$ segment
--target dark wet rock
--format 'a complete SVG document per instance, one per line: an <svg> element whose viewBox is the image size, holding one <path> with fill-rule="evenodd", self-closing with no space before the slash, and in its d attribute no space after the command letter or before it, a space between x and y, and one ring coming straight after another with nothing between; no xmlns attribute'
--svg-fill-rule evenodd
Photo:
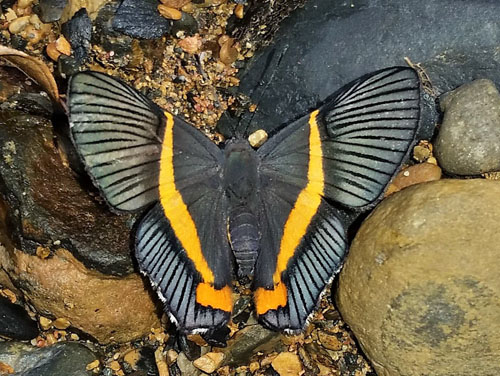
<svg viewBox="0 0 500 376"><path fill-rule="evenodd" d="M248 326L237 332L235 336L228 341L228 346L223 351L225 358L224 364L231 365L236 365L247 364L254 353L260 349L263 345L272 347L276 344L280 337L279 333L271 331L257 324L255 325Z"/></svg>
<svg viewBox="0 0 500 376"><path fill-rule="evenodd" d="M155 359L154 349L150 347L142 347L140 350L140 358L136 364L138 375L143 376L158 376L158 371Z"/></svg>
<svg viewBox="0 0 500 376"><path fill-rule="evenodd" d="M9 220L12 231L11 237L21 249L34 254L38 246L66 247L90 268L95 268L107 274L123 275L133 271L129 242L130 230L127 216L117 216L110 213L107 207L97 202L78 182L69 168L65 166L54 142L54 136L50 122L44 118L13 112L1 114L0 121L2 128L0 135L0 145L3 154L0 160L0 188L9 208Z"/></svg>
<svg viewBox="0 0 500 376"><path fill-rule="evenodd" d="M477 80L462 86L448 94L441 102L441 108L444 113L443 121L440 127L438 136L434 144L436 157L444 170L450 174L467 175L476 175L487 172L500 171L500 95L493 82L486 80Z"/></svg>
<svg viewBox="0 0 500 376"><path fill-rule="evenodd" d="M0 362L7 364L14 369L15 375L32 376L77 376L92 375L92 371L87 371L85 366L97 359L95 354L85 346L78 343L69 342L57 343L51 346L43 348L34 347L23 343L15 342L4 342L0 344Z"/></svg>
<svg viewBox="0 0 500 376"><path fill-rule="evenodd" d="M115 30L112 25L113 18L119 5L119 1L111 1L105 5L100 9L94 22L94 31L92 34L92 43L98 45L106 51L112 51L117 58L122 58L126 55L131 53L132 43L132 38L129 36Z"/></svg>
<svg viewBox="0 0 500 376"><path fill-rule="evenodd" d="M39 330L36 322L32 320L25 310L19 305L11 303L8 299L0 297L0 336L6 337L19 340L28 340L34 338L38 335Z"/></svg>
<svg viewBox="0 0 500 376"><path fill-rule="evenodd" d="M257 0L239 0L235 3L245 4L244 15L242 19L235 17L230 18L228 24L227 29L233 36L244 44L248 42L261 46L269 44L278 29L279 29L281 21L287 17L296 9L303 6L307 0L276 0L272 2L264 2ZM260 28L264 24L266 28Z"/></svg>
<svg viewBox="0 0 500 376"><path fill-rule="evenodd" d="M26 39L25 39L20 35L18 34L14 34L16 35L12 35L9 42L11 47L17 50L24 51L26 48L28 43Z"/></svg>
<svg viewBox="0 0 500 376"><path fill-rule="evenodd" d="M54 22L60 20L64 9L69 1L67 0L40 0L37 7L35 9L37 14L42 22L47 23Z"/></svg>
<svg viewBox="0 0 500 376"><path fill-rule="evenodd" d="M111 1L102 7L99 11L96 18L93 23L94 27L94 31L92 34L92 43L100 46L104 51L108 52L107 61L114 66L121 67L128 67L134 69L144 69L143 61L153 62L153 72L156 64L160 64L163 59L162 55L165 48L165 42L161 39L146 40L144 39L135 39L118 31L113 28L113 20L116 10L120 4L116 1Z"/></svg>
<svg viewBox="0 0 500 376"><path fill-rule="evenodd" d="M159 38L169 32L171 26L171 22L160 15L157 9L158 4L158 0L144 0L139 2L135 0L123 0L116 12L112 24L113 28L118 31L135 38L152 39Z"/></svg>
<svg viewBox="0 0 500 376"><path fill-rule="evenodd" d="M61 29L62 33L72 46L72 56L78 65L83 65L88 58L92 31L92 23L86 9L83 8L76 12L69 21L63 24Z"/></svg>
<svg viewBox="0 0 500 376"><path fill-rule="evenodd" d="M476 78L489 78L500 86L500 61L496 52L500 41L500 24L497 16L500 11L500 1L462 2L458 8L455 0L426 0L415 2L384 0L366 0L343 2L333 2L329 0L311 0L284 21L275 37L275 42L255 57L241 77L240 89L259 103L259 109L253 115L251 132L259 128L268 130L308 113L332 93L350 81L368 72L394 65L405 65L404 57L408 57L415 63L421 63L431 80L435 94L439 95ZM423 100L421 138L430 138L439 115L435 105L435 96L425 94ZM455 25L444 29L442 25Z"/></svg>
<svg viewBox="0 0 500 376"><path fill-rule="evenodd" d="M71 56L61 55L59 59L58 60L58 70L61 76L65 78L69 78L70 76L79 72L81 65L82 65L80 61L78 61L75 57Z"/></svg>
<svg viewBox="0 0 500 376"><path fill-rule="evenodd" d="M172 24L171 31L170 29L171 34L175 36L179 31L183 31L186 35L193 35L198 32L199 26L197 21L192 15L182 11L182 15L181 19L173 21Z"/></svg>
<svg viewBox="0 0 500 376"><path fill-rule="evenodd" d="M0 111L11 110L16 110L22 112L40 116L45 117L50 117L53 109L51 100L45 92L31 93L27 93L23 92L12 96L6 101L0 104Z"/></svg>
<svg viewBox="0 0 500 376"><path fill-rule="evenodd" d="M421 375L423 370L430 375L495 375L500 373L500 366L498 362L500 324L498 317L500 310L500 281L498 273L500 262L498 256L500 209L496 203L500 194L500 182L484 180L452 180L448 179L413 186L394 194L382 202L362 225L352 244L349 255L340 276L337 301L342 316L350 327L379 375L396 376Z"/></svg>

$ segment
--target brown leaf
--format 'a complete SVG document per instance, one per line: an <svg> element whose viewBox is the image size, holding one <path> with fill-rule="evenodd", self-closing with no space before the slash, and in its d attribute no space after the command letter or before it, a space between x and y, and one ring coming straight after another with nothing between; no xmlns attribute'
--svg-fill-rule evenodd
<svg viewBox="0 0 500 376"><path fill-rule="evenodd" d="M23 52L4 46L0 45L0 57L4 59L12 65L16 67L38 84L49 94L54 101L59 102L59 93L57 85L53 76L46 64L42 61Z"/></svg>

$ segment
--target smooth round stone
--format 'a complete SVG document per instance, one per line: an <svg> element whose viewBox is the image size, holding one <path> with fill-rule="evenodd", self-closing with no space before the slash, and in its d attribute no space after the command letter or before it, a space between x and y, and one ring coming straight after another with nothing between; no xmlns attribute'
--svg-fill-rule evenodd
<svg viewBox="0 0 500 376"><path fill-rule="evenodd" d="M487 376L500 374L500 319L500 262L498 245L500 241L500 208L497 204L500 193L500 181L476 180L443 180L417 185L398 192L382 202L364 222L354 240L346 263L341 273L336 297L341 314L356 336L379 376L415 376L425 374L436 376L461 375Z"/></svg>
<svg viewBox="0 0 500 376"><path fill-rule="evenodd" d="M444 112L444 116L435 145L435 154L442 168L448 173L460 175L477 175L482 173L500 170L500 95L493 82L485 79L480 79L461 86L447 95L441 102L441 108Z"/></svg>

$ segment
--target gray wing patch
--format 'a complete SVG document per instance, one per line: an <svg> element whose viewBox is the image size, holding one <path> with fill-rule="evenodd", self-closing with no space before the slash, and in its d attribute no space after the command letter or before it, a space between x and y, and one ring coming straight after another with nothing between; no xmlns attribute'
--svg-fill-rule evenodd
<svg viewBox="0 0 500 376"><path fill-rule="evenodd" d="M130 87L111 77L95 72L83 72L72 77L69 84L68 99L70 124L73 141L86 166L88 172L110 206L119 211L137 211L158 199L158 186L159 166L162 148L161 135L164 125L163 115L153 103Z"/></svg>
<svg viewBox="0 0 500 376"><path fill-rule="evenodd" d="M408 68L394 67L366 75L343 88L337 93L321 108L318 118L326 128L326 136L323 140L325 179L325 196L349 207L363 207L369 205L379 197L400 166L414 140L418 124L420 107L419 80L414 70Z"/></svg>

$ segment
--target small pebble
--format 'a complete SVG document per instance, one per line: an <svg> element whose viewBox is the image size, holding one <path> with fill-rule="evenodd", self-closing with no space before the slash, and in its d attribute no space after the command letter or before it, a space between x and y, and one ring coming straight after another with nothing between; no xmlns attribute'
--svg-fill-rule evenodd
<svg viewBox="0 0 500 376"><path fill-rule="evenodd" d="M394 179L388 188L386 192L386 196L401 190L405 188L416 184L438 180L441 178L442 171L440 167L434 164L428 163L421 163L404 169L399 172Z"/></svg>
<svg viewBox="0 0 500 376"><path fill-rule="evenodd" d="M69 56L71 55L71 46L67 39L62 35L56 40L55 45L56 49L62 54Z"/></svg>
<svg viewBox="0 0 500 376"><path fill-rule="evenodd" d="M162 4L166 6L167 7L178 9L179 9L191 2L191 0L160 0Z"/></svg>
<svg viewBox="0 0 500 376"><path fill-rule="evenodd" d="M53 324L55 328L63 330L63 329L67 329L71 324L69 320L65 318L57 318L53 323Z"/></svg>
<svg viewBox="0 0 500 376"><path fill-rule="evenodd" d="M23 9L29 7L33 2L33 0L18 0L17 7Z"/></svg>
<svg viewBox="0 0 500 376"><path fill-rule="evenodd" d="M39 319L40 326L43 330L47 330L51 328L53 322L50 319L43 316L40 316Z"/></svg>
<svg viewBox="0 0 500 376"><path fill-rule="evenodd" d="M318 334L318 338L324 348L335 351L338 351L342 349L342 344L339 340L335 335L326 333L319 330Z"/></svg>
<svg viewBox="0 0 500 376"><path fill-rule="evenodd" d="M184 51L190 54L194 54L198 52L200 49L202 45L202 41L199 35L196 35L191 37L187 37L183 39L178 42L178 46Z"/></svg>
<svg viewBox="0 0 500 376"><path fill-rule="evenodd" d="M171 349L170 348L167 352L166 356L167 364L170 365L176 362L178 355L178 354L175 350Z"/></svg>
<svg viewBox="0 0 500 376"><path fill-rule="evenodd" d="M210 352L206 354L195 360L194 359L193 365L204 372L209 374L215 372L221 365L224 360L224 354L222 353Z"/></svg>
<svg viewBox="0 0 500 376"><path fill-rule="evenodd" d="M121 369L120 363L118 361L114 360L111 363L110 361L109 368L110 368L114 371L116 372L117 371Z"/></svg>
<svg viewBox="0 0 500 376"><path fill-rule="evenodd" d="M236 61L238 57L238 51L235 47L234 39L232 38L227 38L229 39L225 40L221 47L219 55L219 58L221 62L227 65L229 65Z"/></svg>
<svg viewBox="0 0 500 376"><path fill-rule="evenodd" d="M169 7L162 4L161 4L159 5L158 6L158 10L161 15L166 18L172 20L180 20L182 17L182 12L174 8Z"/></svg>
<svg viewBox="0 0 500 376"><path fill-rule="evenodd" d="M86 370L89 371L90 371L98 368L100 364L99 360L97 358L96 360L88 364L87 363Z"/></svg>
<svg viewBox="0 0 500 376"><path fill-rule="evenodd" d="M268 135L266 131L262 129L259 129L251 134L248 138L249 143L252 147L257 148L261 146L267 141L268 137Z"/></svg>
<svg viewBox="0 0 500 376"><path fill-rule="evenodd" d="M299 358L296 354L289 352L284 352L277 355L271 363L274 370L281 376L300 375L303 369Z"/></svg>
<svg viewBox="0 0 500 376"><path fill-rule="evenodd" d="M234 13L237 18L242 19L244 16L244 5L242 4L237 4L235 8Z"/></svg>
<svg viewBox="0 0 500 376"><path fill-rule="evenodd" d="M11 21L8 28L10 33L13 34L17 34L24 30L29 23L30 16L25 16L14 19L12 22Z"/></svg>
<svg viewBox="0 0 500 376"><path fill-rule="evenodd" d="M56 46L56 42L51 42L53 43L49 43L46 47L46 52L50 59L54 61L58 61L58 60L61 55L61 53L57 50Z"/></svg>
<svg viewBox="0 0 500 376"><path fill-rule="evenodd" d="M422 142L415 146L413 150L413 157L416 161L420 162L424 162L425 161L430 157L432 156L432 144L431 144L426 141L426 143Z"/></svg>
<svg viewBox="0 0 500 376"><path fill-rule="evenodd" d="M161 346L156 349L154 354L155 358L155 360L158 370L159 376L168 376L169 374L168 367L165 356L163 353L163 346Z"/></svg>
<svg viewBox="0 0 500 376"><path fill-rule="evenodd" d="M127 352L126 352L123 358L123 360L127 363L134 369L136 369L136 365L140 358L140 351L137 349L133 349Z"/></svg>
<svg viewBox="0 0 500 376"><path fill-rule="evenodd" d="M0 375L7 375L14 374L15 371L14 370L10 365L6 363L0 362Z"/></svg>
<svg viewBox="0 0 500 376"><path fill-rule="evenodd" d="M36 255L41 259L47 259L50 254L50 249L49 249L46 247L38 246L36 250Z"/></svg>
<svg viewBox="0 0 500 376"><path fill-rule="evenodd" d="M16 303L17 299L17 298L14 292L8 289L1 289L0 291L0 295L4 296L4 297L8 298L11 303Z"/></svg>
<svg viewBox="0 0 500 376"><path fill-rule="evenodd" d="M41 31L36 29L33 25L29 24L23 31L22 34L24 38L28 41L28 43L32 45L37 43L41 40L43 35Z"/></svg>

